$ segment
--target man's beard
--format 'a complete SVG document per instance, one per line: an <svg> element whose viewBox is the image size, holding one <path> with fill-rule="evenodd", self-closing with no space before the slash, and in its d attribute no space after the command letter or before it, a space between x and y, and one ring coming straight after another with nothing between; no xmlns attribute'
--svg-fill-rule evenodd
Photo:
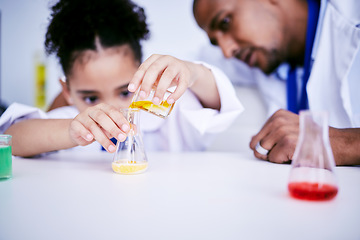
<svg viewBox="0 0 360 240"><path fill-rule="evenodd" d="M275 49L267 50L265 48L257 47L252 47L250 48L252 52L259 52L263 53L261 54L266 60L265 64L263 66L259 64L259 60L258 58L256 63L254 67L261 69L264 73L268 75L274 72L279 66L283 61L282 60L281 55L278 50ZM236 58L242 61L240 55L241 57L241 52L240 52L234 56L236 57Z"/></svg>

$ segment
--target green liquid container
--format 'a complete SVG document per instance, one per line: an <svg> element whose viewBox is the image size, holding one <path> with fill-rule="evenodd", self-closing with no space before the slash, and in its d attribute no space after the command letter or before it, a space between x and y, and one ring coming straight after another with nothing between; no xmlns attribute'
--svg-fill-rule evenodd
<svg viewBox="0 0 360 240"><path fill-rule="evenodd" d="M9 135L0 135L0 179L8 179L12 177L12 153L11 140L11 136Z"/></svg>

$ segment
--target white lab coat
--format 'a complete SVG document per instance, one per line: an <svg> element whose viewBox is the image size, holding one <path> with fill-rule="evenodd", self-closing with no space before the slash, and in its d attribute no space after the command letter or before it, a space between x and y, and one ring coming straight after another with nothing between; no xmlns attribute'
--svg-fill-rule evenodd
<svg viewBox="0 0 360 240"><path fill-rule="evenodd" d="M307 87L310 110L320 111L324 110L329 113L329 125L338 128L345 128L360 127L360 22L360 0L322 0L321 5L319 18L312 55L314 61Z"/></svg>
<svg viewBox="0 0 360 240"><path fill-rule="evenodd" d="M231 82L223 72L215 67L202 63L211 70L215 77L221 101L221 107L220 111L203 107L199 101L191 91L186 91L182 97L176 102L170 115L165 119L160 118L144 111L140 111L140 127L145 149L148 151L157 151L161 150L177 152L182 151L196 151L205 150L212 142L215 138L217 134L222 132L229 128L233 122L239 115L243 111L243 107L237 97ZM13 102L0 118L0 133L2 133L13 124L19 121L36 118L45 119L53 119L57 118L66 119L73 118L80 112L74 107L70 106L58 108L46 113L36 108ZM87 146L75 148L89 151L92 150L98 151L102 148L99 143L95 142Z"/></svg>

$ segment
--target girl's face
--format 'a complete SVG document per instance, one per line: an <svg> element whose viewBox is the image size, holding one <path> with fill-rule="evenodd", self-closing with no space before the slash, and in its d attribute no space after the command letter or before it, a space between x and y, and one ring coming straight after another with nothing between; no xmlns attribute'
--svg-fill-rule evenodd
<svg viewBox="0 0 360 240"><path fill-rule="evenodd" d="M133 53L128 45L123 45L125 46L102 49L96 52L91 50L84 51L75 59L72 71L67 80L69 85L63 84L63 93L69 104L76 106L80 112L84 110L88 107L96 105L100 103L105 103L113 106L118 109L129 107L133 94L127 91L128 84L137 70L140 63L135 60Z"/></svg>

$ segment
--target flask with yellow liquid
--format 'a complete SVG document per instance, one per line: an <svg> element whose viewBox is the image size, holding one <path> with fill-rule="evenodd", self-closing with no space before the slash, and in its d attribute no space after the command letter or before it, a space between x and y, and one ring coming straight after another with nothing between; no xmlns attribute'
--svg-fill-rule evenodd
<svg viewBox="0 0 360 240"><path fill-rule="evenodd" d="M130 124L131 128L125 142L117 142L116 149L112 165L114 172L122 174L136 174L144 172L148 167L148 163L140 131L139 118L140 110L143 110L165 119L171 112L175 103L169 104L166 100L172 92L168 91L166 92L163 99L158 106L152 102L155 92L154 87L147 98L141 99L139 95L139 90L136 92L128 109L121 109L121 111Z"/></svg>
<svg viewBox="0 0 360 240"><path fill-rule="evenodd" d="M172 92L168 90L165 92L164 97L160 103L159 105L155 105L152 101L153 98L155 93L155 88L153 88L147 98L143 99L140 98L139 91L140 89L137 90L132 100L132 102L129 108L135 109L137 108L146 111L162 118L166 118L171 112L174 106L174 103L170 104L166 101Z"/></svg>
<svg viewBox="0 0 360 240"><path fill-rule="evenodd" d="M130 130L127 137L125 141L123 142L118 141L112 164L112 168L114 172L122 174L136 174L144 172L147 169L148 165L147 157L145 151L141 135L139 121L139 109L132 109L121 109L121 111L129 122L130 124Z"/></svg>

